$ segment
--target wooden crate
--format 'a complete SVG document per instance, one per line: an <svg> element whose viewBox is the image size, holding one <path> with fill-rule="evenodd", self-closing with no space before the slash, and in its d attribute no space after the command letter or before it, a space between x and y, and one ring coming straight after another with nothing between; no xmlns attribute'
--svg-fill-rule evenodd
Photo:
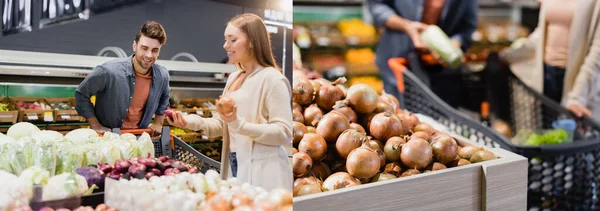
<svg viewBox="0 0 600 211"><path fill-rule="evenodd" d="M19 107L19 117L18 122L54 122L55 117L54 116L54 111L52 108L48 110L42 110L24 109ZM43 103L49 106L48 102L44 101L46 100L42 98L19 97L18 97L10 97L11 102L18 106L17 102L22 101L26 103L31 103L36 102Z"/></svg>
<svg viewBox="0 0 600 211"><path fill-rule="evenodd" d="M8 104L9 111L0 112L0 123L9 123L16 124L17 121L19 116L19 110L17 106L12 103L9 99L4 97L0 97L0 103Z"/></svg>
<svg viewBox="0 0 600 211"><path fill-rule="evenodd" d="M54 107L54 116L55 122L84 122L87 120L86 119L78 114L76 110L72 109L66 110L58 110ZM68 104L69 106L73 107L77 106L74 98L45 98L46 102L51 103L63 102Z"/></svg>
<svg viewBox="0 0 600 211"><path fill-rule="evenodd" d="M526 158L502 149L488 149L500 158L499 159L483 162L417 175L347 188L338 190L303 196L294 198L294 210L361 210L439 210L443 211L454 210L526 210L527 206L527 193L528 163ZM461 145L478 145L463 138L457 138Z"/></svg>

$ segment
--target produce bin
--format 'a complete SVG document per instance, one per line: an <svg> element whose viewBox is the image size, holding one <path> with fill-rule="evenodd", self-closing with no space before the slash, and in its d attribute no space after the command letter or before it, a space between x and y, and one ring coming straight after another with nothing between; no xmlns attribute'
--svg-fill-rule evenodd
<svg viewBox="0 0 600 211"><path fill-rule="evenodd" d="M16 124L17 121L19 117L19 110L9 99L4 97L0 97L0 103L7 104L8 104L8 111L0 111L0 123L7 123Z"/></svg>
<svg viewBox="0 0 600 211"><path fill-rule="evenodd" d="M529 146L520 146L507 141L511 151L521 154L529 159L529 186L528 209L533 210L540 210L547 208L558 210L596 210L600 209L598 198L600 194L597 189L600 181L600 124L588 118L579 118L556 102L527 86L513 73L507 65L500 62L498 55L493 52L488 59L489 77L493 77L495 82L491 84L490 91L495 94L496 100L490 103L493 112L510 123L513 134L525 129L530 130L551 129L554 121L567 119L574 120L577 124L577 128L574 133L572 142L555 145Z"/></svg>
<svg viewBox="0 0 600 211"><path fill-rule="evenodd" d="M48 109L44 109L38 110L19 107L19 117L18 121L21 122L54 122L55 117L54 116L54 111L51 107ZM43 103L48 106L51 106L42 98L18 97L9 97L12 103L18 106L18 102L31 103Z"/></svg>
<svg viewBox="0 0 600 211"><path fill-rule="evenodd" d="M86 119L79 115L75 109L73 108L76 106L75 99L73 98L45 98L46 102L48 102L54 109L55 122L64 122L71 121L80 122L84 122L87 120ZM57 106L52 105L58 103L67 104L65 105L69 108L67 109L57 108Z"/></svg>
<svg viewBox="0 0 600 211"><path fill-rule="evenodd" d="M421 174L351 187L325 192L296 197L294 199L294 210L301 210L423 210L525 210L527 202L527 160L523 157L499 148L489 148L499 159L477 163ZM479 145L475 142L453 135L460 145Z"/></svg>

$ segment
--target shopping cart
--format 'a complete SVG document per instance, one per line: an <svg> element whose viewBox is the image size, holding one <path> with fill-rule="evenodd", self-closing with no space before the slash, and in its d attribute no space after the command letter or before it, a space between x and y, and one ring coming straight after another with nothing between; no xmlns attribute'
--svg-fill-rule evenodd
<svg viewBox="0 0 600 211"><path fill-rule="evenodd" d="M407 59L401 58L390 59L389 64L398 80L398 88L404 95L406 109L434 117L457 133L466 130L482 134L473 139L480 143L495 147L500 147L529 158L528 185L528 210L596 210L600 209L598 201L599 192L600 162L600 125L589 118L578 118L557 103L551 100L528 87L511 72L507 65L503 64L496 53L490 53L483 74L485 78L492 79L484 86L492 113L511 124L513 134L522 129L549 129L556 120L571 119L577 121L577 129L575 133L573 142L557 145L531 146L522 146L514 144L509 140L488 128L471 120L466 120L439 98L414 76L407 68ZM458 123L461 127L452 127L451 123ZM411 64L412 67L419 64Z"/></svg>

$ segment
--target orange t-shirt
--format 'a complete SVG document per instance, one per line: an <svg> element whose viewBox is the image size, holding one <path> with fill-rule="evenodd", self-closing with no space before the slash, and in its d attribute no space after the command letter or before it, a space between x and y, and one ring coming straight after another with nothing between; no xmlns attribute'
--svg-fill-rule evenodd
<svg viewBox="0 0 600 211"><path fill-rule="evenodd" d="M445 2L445 0L425 0L423 11L422 19L422 23L424 23L430 25L437 25Z"/></svg>
<svg viewBox="0 0 600 211"><path fill-rule="evenodd" d="M148 98L151 85L152 81L152 70L150 69L147 74L143 75L138 73L134 71L136 78L134 92L129 109L128 110L127 115L123 123L122 128L125 129L137 129L138 125L142 118L144 113L144 108Z"/></svg>

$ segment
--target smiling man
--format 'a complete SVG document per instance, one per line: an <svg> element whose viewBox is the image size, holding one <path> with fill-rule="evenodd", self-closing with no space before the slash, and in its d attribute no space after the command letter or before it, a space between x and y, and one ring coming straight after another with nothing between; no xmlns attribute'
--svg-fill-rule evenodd
<svg viewBox="0 0 600 211"><path fill-rule="evenodd" d="M107 132L112 128L132 129L147 128L155 114L155 122L149 127L153 130L153 135L160 134L164 118L163 113L168 107L169 101L169 74L166 68L155 63L159 55L161 47L167 42L166 33L162 25L154 21L147 21L139 30L133 42L133 55L127 58L117 59L110 61L96 67L90 75L85 78L76 90L75 95L77 113L88 120L91 128L101 133ZM94 108L90 100L91 95L96 95L96 103Z"/></svg>

